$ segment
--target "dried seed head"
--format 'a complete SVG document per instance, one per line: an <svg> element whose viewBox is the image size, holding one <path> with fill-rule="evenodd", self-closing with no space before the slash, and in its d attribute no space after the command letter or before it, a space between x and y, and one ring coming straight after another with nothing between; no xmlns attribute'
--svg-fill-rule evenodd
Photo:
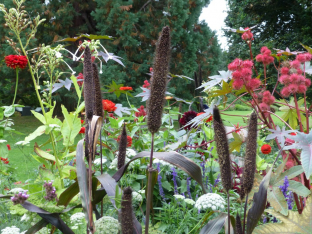
<svg viewBox="0 0 312 234"><path fill-rule="evenodd" d="M167 82L167 76L169 71L170 51L170 28L167 26L163 28L161 35L157 44L153 69L153 78L151 84L151 92L149 100L148 111L148 120L147 122L149 131L152 133L156 133L159 129L161 125L161 121L165 94Z"/></svg>
<svg viewBox="0 0 312 234"><path fill-rule="evenodd" d="M246 153L244 163L243 180L243 184L242 184L245 196L246 195L252 190L254 180L254 176L256 169L256 164L257 144L257 113L253 112L250 117L248 129L248 133L246 143Z"/></svg>
<svg viewBox="0 0 312 234"><path fill-rule="evenodd" d="M94 99L93 84L93 71L91 57L91 52L88 46L85 48L84 59L83 67L84 87L84 92L85 108L86 116L90 122L91 122L93 114L93 103Z"/></svg>
<svg viewBox="0 0 312 234"><path fill-rule="evenodd" d="M236 219L236 233L239 234L243 234L243 232L241 220L239 215L237 212Z"/></svg>
<svg viewBox="0 0 312 234"><path fill-rule="evenodd" d="M102 101L101 88L98 72L98 70L96 64L93 63L92 65L93 69L93 76L94 94L93 111L94 115L100 116L102 117L104 116L103 109Z"/></svg>
<svg viewBox="0 0 312 234"><path fill-rule="evenodd" d="M127 141L127 136L125 124L124 123L121 135L119 144L118 161L117 166L119 170L123 165L124 167L126 155Z"/></svg>
<svg viewBox="0 0 312 234"><path fill-rule="evenodd" d="M220 167L221 176L221 180L223 187L226 191L227 193L232 187L231 170L230 153L229 155L228 141L226 136L226 132L218 109L217 107L214 107L213 112L213 123L215 136L215 140L216 144Z"/></svg>
<svg viewBox="0 0 312 234"><path fill-rule="evenodd" d="M132 191L131 187L127 187L123 190L123 194L121 204L121 221L122 233L125 234L132 234L133 232L133 218L132 199Z"/></svg>

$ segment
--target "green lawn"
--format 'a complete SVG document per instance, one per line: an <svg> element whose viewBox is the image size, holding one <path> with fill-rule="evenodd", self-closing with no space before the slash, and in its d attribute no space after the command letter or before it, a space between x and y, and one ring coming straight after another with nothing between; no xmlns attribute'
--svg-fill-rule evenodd
<svg viewBox="0 0 312 234"><path fill-rule="evenodd" d="M18 117L12 117L15 125L11 127L25 135L21 135L13 133L12 135L6 134L4 135L4 139L6 139L8 145L9 143L11 147L11 151L9 151L9 164L16 168L16 172L15 176L17 180L23 182L30 178L33 179L36 177L38 167L40 164L30 155L35 153L33 149L35 141L39 145L44 143L49 139L48 135L43 135L31 142L29 146L23 146L23 147L15 145L16 142L24 140L26 136L32 132L38 127L43 124L33 116L20 116ZM47 148L52 147L49 145L47 145Z"/></svg>

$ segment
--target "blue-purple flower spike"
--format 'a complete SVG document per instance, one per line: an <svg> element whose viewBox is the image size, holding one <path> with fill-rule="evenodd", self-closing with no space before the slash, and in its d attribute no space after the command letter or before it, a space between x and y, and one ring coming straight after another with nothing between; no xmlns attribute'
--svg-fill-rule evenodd
<svg viewBox="0 0 312 234"><path fill-rule="evenodd" d="M289 181L287 176L286 175L284 181L283 185L282 185L278 187L282 190L281 191L286 199L289 211L290 210L292 210L292 194L290 190L289 193L288 190L289 185ZM286 193L288 192L288 194Z"/></svg>
<svg viewBox="0 0 312 234"><path fill-rule="evenodd" d="M177 190L178 185L177 187L177 181L176 180L177 174L174 167L171 168L172 172L174 187L174 193L177 194L178 194L178 188Z"/></svg>
<svg viewBox="0 0 312 234"><path fill-rule="evenodd" d="M157 181L158 179L159 191L159 192L163 200L165 201L165 194L163 189L161 180L162 178L159 172L160 172L160 163L157 163L158 176Z"/></svg>
<svg viewBox="0 0 312 234"><path fill-rule="evenodd" d="M190 199L192 199L192 196L190 190L191 181L191 177L187 177L187 192Z"/></svg>

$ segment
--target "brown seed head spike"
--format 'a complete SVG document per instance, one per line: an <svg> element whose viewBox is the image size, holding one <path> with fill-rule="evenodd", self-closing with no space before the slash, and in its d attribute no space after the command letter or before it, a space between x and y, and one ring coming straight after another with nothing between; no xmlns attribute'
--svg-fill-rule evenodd
<svg viewBox="0 0 312 234"><path fill-rule="evenodd" d="M167 81L167 76L169 71L170 49L170 28L167 26L163 28L163 29L160 37L156 47L156 51L155 56L153 70L153 78L151 84L151 92L149 100L148 115L148 120L147 122L149 131L152 133L156 133L159 129L161 125L161 121L163 109L164 99L166 89Z"/></svg>
<svg viewBox="0 0 312 234"><path fill-rule="evenodd" d="M93 83L93 71L91 57L91 52L89 47L87 46L84 53L83 71L84 81L84 92L85 108L86 116L90 122L91 122L93 114L93 102L94 98Z"/></svg>
<svg viewBox="0 0 312 234"><path fill-rule="evenodd" d="M98 70L96 64L93 63L92 65L93 71L93 76L94 94L93 111L94 115L100 116L103 117L104 115L102 101L101 88Z"/></svg>
<svg viewBox="0 0 312 234"><path fill-rule="evenodd" d="M247 195L252 189L254 180L254 176L256 169L256 164L257 144L257 113L253 112L250 117L248 129L248 134L246 142L246 153L244 163L243 180L243 184L244 194Z"/></svg>
<svg viewBox="0 0 312 234"><path fill-rule="evenodd" d="M215 140L216 144L220 167L221 176L221 180L223 187L226 191L227 193L232 187L231 170L230 153L229 155L228 141L226 136L226 132L223 124L221 118L219 111L217 107L214 107L213 112L213 123L215 136Z"/></svg>
<svg viewBox="0 0 312 234"><path fill-rule="evenodd" d="M132 200L132 191L131 187L127 187L123 190L123 194L121 204L121 221L122 233L125 234L133 234L133 219Z"/></svg>
<svg viewBox="0 0 312 234"><path fill-rule="evenodd" d="M117 166L119 170L123 165L124 167L126 155L127 141L127 136L125 124L124 124L121 135L119 144L119 148L118 157L117 156L118 161Z"/></svg>

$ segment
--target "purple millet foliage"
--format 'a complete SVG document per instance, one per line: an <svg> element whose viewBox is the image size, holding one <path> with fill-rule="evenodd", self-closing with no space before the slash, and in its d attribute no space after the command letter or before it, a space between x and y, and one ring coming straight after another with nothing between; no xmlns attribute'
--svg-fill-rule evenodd
<svg viewBox="0 0 312 234"><path fill-rule="evenodd" d="M174 187L174 194L178 194L177 183L176 179L177 175L176 171L174 167L171 168L172 172Z"/></svg>
<svg viewBox="0 0 312 234"><path fill-rule="evenodd" d="M158 176L157 181L158 179L159 191L159 192L163 200L165 201L165 196L164 191L162 185L161 179L162 179L161 175L159 174L160 170L160 163L157 163Z"/></svg>
<svg viewBox="0 0 312 234"><path fill-rule="evenodd" d="M13 205L22 204L28 199L29 195L27 195L27 191L22 191L24 192L18 192L20 193L16 194L12 197L11 198L12 203L13 201Z"/></svg>

